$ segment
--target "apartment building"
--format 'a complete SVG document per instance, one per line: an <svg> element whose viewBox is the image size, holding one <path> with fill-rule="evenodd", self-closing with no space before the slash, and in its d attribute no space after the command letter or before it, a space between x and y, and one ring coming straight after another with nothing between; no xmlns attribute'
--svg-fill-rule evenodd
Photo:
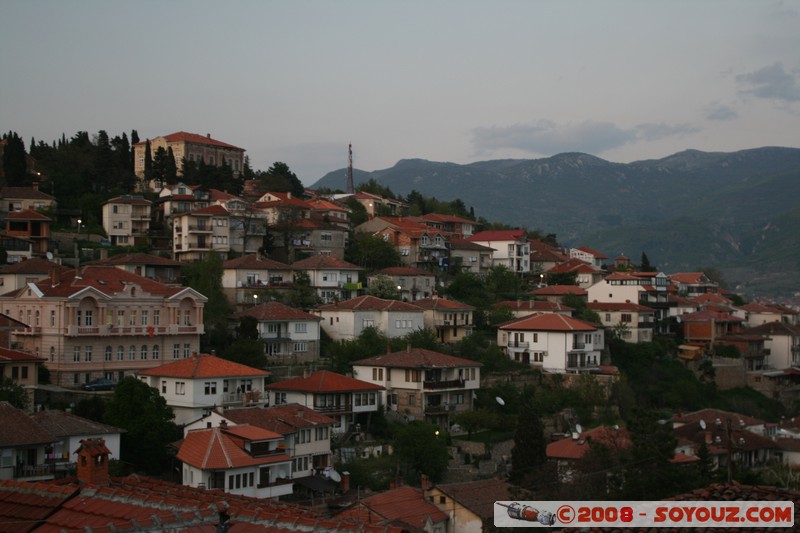
<svg viewBox="0 0 800 533"><path fill-rule="evenodd" d="M102 221L104 230L108 236L112 246L135 246L144 245L149 242L149 233L152 202L140 196L123 195L107 201L102 205Z"/></svg>
<svg viewBox="0 0 800 533"><path fill-rule="evenodd" d="M229 224L230 216L226 209L218 205L214 205L194 211L179 214L174 217L173 228L173 255L175 260L186 262L202 261L211 253L215 253L225 257L230 250L230 229Z"/></svg>
<svg viewBox="0 0 800 533"><path fill-rule="evenodd" d="M150 143L151 158L159 148L171 149L176 163L178 174L182 174L184 160L206 165L219 167L225 165L231 168L235 176L239 176L244 168L244 149L235 146L212 138L210 134L204 135L180 131L178 132L137 143L133 146L134 156L134 173L139 179L144 179L145 163L145 154L147 143Z"/></svg>

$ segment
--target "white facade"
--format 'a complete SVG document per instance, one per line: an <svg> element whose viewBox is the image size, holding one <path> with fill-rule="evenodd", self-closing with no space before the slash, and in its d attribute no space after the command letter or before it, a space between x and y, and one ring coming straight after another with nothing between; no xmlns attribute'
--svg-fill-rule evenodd
<svg viewBox="0 0 800 533"><path fill-rule="evenodd" d="M573 332L569 331L541 331L515 330L510 328L498 330L497 337L498 346L505 347L510 359L539 367L548 372L557 373L575 372L595 368L600 364L601 352L604 346L604 335L603 330Z"/></svg>
<svg viewBox="0 0 800 533"><path fill-rule="evenodd" d="M385 335L391 338L404 336L409 333L424 328L424 314L422 309L417 308L417 310L403 310L399 311L387 310L356 310L344 309L340 310L330 309L319 309L315 311L322 317L322 329L334 340L351 340L358 337L367 327L373 327Z"/></svg>

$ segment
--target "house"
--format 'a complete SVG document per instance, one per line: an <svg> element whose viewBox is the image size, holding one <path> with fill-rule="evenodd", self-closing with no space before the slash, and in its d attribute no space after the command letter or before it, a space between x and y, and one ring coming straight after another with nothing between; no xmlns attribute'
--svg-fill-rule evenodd
<svg viewBox="0 0 800 533"><path fill-rule="evenodd" d="M182 175L184 160L200 164L220 167L224 165L230 167L234 175L238 177L244 169L244 149L232 145L212 138L210 134L202 135L180 131L168 135L137 143L133 145L134 161L134 174L142 180L145 174L145 153L149 142L151 157L155 156L156 151L162 147L166 152L171 149L176 163L178 173Z"/></svg>
<svg viewBox="0 0 800 533"><path fill-rule="evenodd" d="M514 500L510 484L504 480L492 478L483 480L465 482L430 485L423 487L424 494L427 500L448 515L448 531L463 533L481 533L494 527L494 502Z"/></svg>
<svg viewBox="0 0 800 533"><path fill-rule="evenodd" d="M379 386L385 391L387 411L409 420L419 419L432 422L448 430L455 414L473 409L473 394L480 388L480 369L482 365L478 362L425 349L409 347L405 350L359 360L353 362L353 372L354 376Z"/></svg>
<svg viewBox="0 0 800 533"><path fill-rule="evenodd" d="M284 290L292 285L293 277L292 266L265 257L258 253L254 253L223 261L222 287L229 303L239 309L258 304L258 298L267 296L264 292L268 290Z"/></svg>
<svg viewBox="0 0 800 533"><path fill-rule="evenodd" d="M0 480L0 520L3 524L18 523L25 525L24 532L39 533L73 530L77 527L99 531L217 531L245 529L253 533L266 533L277 530L287 533L298 533L312 530L336 533L402 533L403 529L394 525L374 526L365 521L330 518L321 510L288 502L279 502L272 499L256 499L228 491L222 499L218 490L203 490L140 475L111 478L108 471L108 455L102 440L85 440L78 455L77 479L57 484L14 480Z"/></svg>
<svg viewBox="0 0 800 533"><path fill-rule="evenodd" d="M590 264L576 258L572 258L562 263L557 264L541 274L543 280L550 280L551 276L560 275L574 275L576 284L585 289L600 281L605 275L603 271Z"/></svg>
<svg viewBox="0 0 800 533"><path fill-rule="evenodd" d="M784 317L784 310L779 307L756 302L752 302L738 307L745 312L745 327L754 327L773 322L782 322Z"/></svg>
<svg viewBox="0 0 800 533"><path fill-rule="evenodd" d="M624 341L634 343L651 342L653 338L653 330L655 310L637 303L627 302L623 303L613 302L589 302L587 305L588 309L597 313L601 320L601 324L608 330L613 331L616 336Z"/></svg>
<svg viewBox="0 0 800 533"><path fill-rule="evenodd" d="M494 249L462 239L451 238L450 243L450 267L453 272L467 272L480 275L484 275L488 272L492 265L492 260Z"/></svg>
<svg viewBox="0 0 800 533"><path fill-rule="evenodd" d="M765 368L776 369L800 368L800 327L784 323L779 321L775 321L746 329L742 333L750 335L761 335L764 339L764 348L766 357Z"/></svg>
<svg viewBox="0 0 800 533"><path fill-rule="evenodd" d="M73 461L82 441L88 439L102 439L112 458L116 459L120 458L120 451L121 435L125 430L75 415L66 411L46 409L32 414L33 419L50 434L54 436L57 440L47 454L47 460L65 466Z"/></svg>
<svg viewBox="0 0 800 533"><path fill-rule="evenodd" d="M203 333L203 309L207 299L189 287L171 287L114 267L102 266L86 266L64 272L54 264L50 277L0 296L0 308L6 314L25 324L27 328L12 332L12 341L21 350L44 358L54 384L62 386L78 386L98 377L118 380L137 371L161 365L164 359L187 357L198 350L200 337Z"/></svg>
<svg viewBox="0 0 800 533"><path fill-rule="evenodd" d="M546 455L548 460L556 462L559 479L564 482L568 482L574 479L578 462L591 450L593 444L597 443L607 448L609 454L619 456L626 453L632 446L629 432L624 428L599 426L579 433L574 433L569 437L563 438L550 443L546 446Z"/></svg>
<svg viewBox="0 0 800 533"><path fill-rule="evenodd" d="M327 221L332 224L346 230L350 230L350 210L332 201L321 198L315 198L307 202L312 208L314 213L318 214L322 219Z"/></svg>
<svg viewBox="0 0 800 533"><path fill-rule="evenodd" d="M311 286L315 288L318 296L323 303L330 303L339 300L346 300L354 296L360 288L359 275L362 270L359 266L331 256L316 255L294 262L290 267L295 271L301 271L308 275Z"/></svg>
<svg viewBox="0 0 800 533"><path fill-rule="evenodd" d="M429 501L424 498L422 489L408 486L404 486L362 498L335 517L342 520L350 519L373 525L399 525L405 531L432 533L445 533L448 529L448 515Z"/></svg>
<svg viewBox="0 0 800 533"><path fill-rule="evenodd" d="M423 319L424 327L435 331L440 342L449 343L462 341L465 337L472 334L475 323L475 307L435 295L434 296L414 301L414 304L423 309Z"/></svg>
<svg viewBox="0 0 800 533"><path fill-rule="evenodd" d="M229 426L223 419L217 427L191 430L185 434L176 458L183 463L182 471L183 485L199 489L218 489L227 493L258 498L274 498L292 494L291 459L287 453L282 435L262 428L245 424Z"/></svg>
<svg viewBox="0 0 800 533"><path fill-rule="evenodd" d="M549 285L537 288L529 293L538 299L541 298L547 301L558 303L562 303L564 298L568 296L572 296L580 298L587 302L588 296L587 290L576 285Z"/></svg>
<svg viewBox="0 0 800 533"><path fill-rule="evenodd" d="M195 353L190 357L138 372L136 377L158 391L175 413L175 424L185 425L206 415L216 406L230 407L268 404L269 398L263 392L270 372L250 367L212 355Z"/></svg>
<svg viewBox="0 0 800 533"><path fill-rule="evenodd" d="M596 270L604 270L604 261L609 257L602 253L585 246L574 248L569 248L569 257L579 260L594 267Z"/></svg>
<svg viewBox="0 0 800 533"><path fill-rule="evenodd" d="M41 213L31 210L25 210L23 211L15 211L8 214L5 219L5 235L10 238L17 238L30 241L31 245L32 256L43 257L49 252L51 233L50 229L51 219Z"/></svg>
<svg viewBox="0 0 800 533"><path fill-rule="evenodd" d="M218 427L223 420L227 422L228 426L245 424L274 432L283 436L286 452L292 460L291 478L295 484L304 485L304 478L316 477L319 473L332 466L331 439L334 420L309 408L296 403L290 403L264 408L258 407L229 409L223 410L218 408L209 415L185 427L185 432L206 427Z"/></svg>
<svg viewBox="0 0 800 533"><path fill-rule="evenodd" d="M27 260L29 260L34 257L33 252L33 241L29 239L16 236L11 236L0 230L0 247L6 250L7 255L6 264L13 264Z"/></svg>
<svg viewBox="0 0 800 533"><path fill-rule="evenodd" d="M738 353L744 360L744 369L748 372L760 372L767 368L767 351L765 348L765 337L757 334L737 333L732 333L720 336L715 339L715 344L719 346L729 346L735 348ZM756 389L760 389L756 382L749 385ZM753 376L753 380L758 380L759 376Z"/></svg>
<svg viewBox="0 0 800 533"><path fill-rule="evenodd" d="M473 220L465 219L457 216L434 213L429 213L418 217L422 222L438 229L450 235L456 239L465 239L470 237L474 234L477 223Z"/></svg>
<svg viewBox="0 0 800 533"><path fill-rule="evenodd" d="M423 309L413 304L399 301L382 299L373 296L365 295L348 300L320 306L311 311L322 318L321 327L334 341L355 339L367 328L372 327L388 337L401 337L411 332L424 328L424 314Z"/></svg>
<svg viewBox="0 0 800 533"><path fill-rule="evenodd" d="M279 362L293 364L309 362L318 360L320 356L320 317L275 301L269 301L234 314L233 318L239 320L244 317L251 317L256 320L259 337L265 344L265 353L271 363Z"/></svg>
<svg viewBox="0 0 800 533"><path fill-rule="evenodd" d="M180 214L198 210L208 207L211 203L211 196L210 192L206 187L195 185L189 185L182 182L174 184L167 184L159 190L159 195L154 210L154 218L159 222L164 222L171 226L174 217Z"/></svg>
<svg viewBox="0 0 800 533"><path fill-rule="evenodd" d="M673 289L667 277L663 272L616 272L587 288L588 302L596 302L637 303L655 309L656 333L661 333L666 327L666 321L670 310L669 297Z"/></svg>
<svg viewBox="0 0 800 533"><path fill-rule="evenodd" d="M38 367L44 364L44 359L31 354L3 347L0 347L0 377L11 379L17 384L23 387L28 388L36 387L38 383Z"/></svg>
<svg viewBox="0 0 800 533"><path fill-rule="evenodd" d="M214 205L200 209L175 215L173 222L173 255L176 260L185 262L202 261L208 254L213 253L226 257L230 249L230 230L229 225L230 215L222 206Z"/></svg>
<svg viewBox="0 0 800 533"><path fill-rule="evenodd" d="M698 343L709 347L713 345L718 337L734 333L738 333L742 331L741 325L743 320L724 311L705 309L705 310L687 314L681 315L678 319L683 329L683 337L687 343Z"/></svg>
<svg viewBox="0 0 800 533"><path fill-rule="evenodd" d="M365 209L369 217L386 216L396 216L401 215L403 211L407 210L408 205L404 202L390 198L386 198L370 193L364 191L360 191L350 196L360 203Z"/></svg>
<svg viewBox="0 0 800 533"><path fill-rule="evenodd" d="M115 255L104 259L88 262L86 266L111 266L152 280L170 286L182 286L181 270L183 263L168 258L139 252Z"/></svg>
<svg viewBox="0 0 800 533"><path fill-rule="evenodd" d="M415 217L381 217L384 226L371 234L382 239L397 249L404 265L421 269L445 269L449 264L448 243L449 235L441 230L425 224ZM361 226L370 225L369 221Z"/></svg>
<svg viewBox="0 0 800 533"><path fill-rule="evenodd" d="M47 194L39 190L38 187L27 187L5 186L0 188L0 216L3 220L9 213L25 211L40 211L52 209L57 205L55 197Z"/></svg>
<svg viewBox="0 0 800 533"><path fill-rule="evenodd" d="M264 246L264 239L267 233L266 220L266 215L243 198L212 188L209 189L210 205L219 205L228 211L230 218L229 228L230 232L230 245L231 251L240 254L251 254L256 253Z"/></svg>
<svg viewBox="0 0 800 533"><path fill-rule="evenodd" d="M492 259L492 266L500 265L505 266L512 272L523 274L530 272L530 248L526 231L522 229L515 230L500 230L482 231L465 240L495 249Z"/></svg>
<svg viewBox="0 0 800 533"><path fill-rule="evenodd" d="M152 202L140 196L123 195L106 201L102 206L102 222L104 230L107 234L112 246L141 246L149 243L149 234Z"/></svg>
<svg viewBox="0 0 800 533"><path fill-rule="evenodd" d="M47 431L36 421L19 409L4 401L0 401L0 425L8 430L0 432L0 480L24 480L29 481L53 479L55 475L55 467L53 463L47 461L47 457L58 439Z"/></svg>
<svg viewBox="0 0 800 533"><path fill-rule="evenodd" d="M675 273L668 276L669 281L674 285L679 295L689 298L708 293L719 293L719 284L712 281L702 272L683 272L681 273Z"/></svg>
<svg viewBox="0 0 800 533"><path fill-rule="evenodd" d="M495 309L500 309L504 308L509 309L515 318L519 318L537 313L553 313L562 314L566 316L571 316L575 309L571 307L564 305L559 302L536 300L507 300L491 305Z"/></svg>
<svg viewBox="0 0 800 533"><path fill-rule="evenodd" d="M510 321L498 327L497 340L498 346L504 347L506 353L511 360L541 368L545 371L555 373L569 373L599 370L601 352L604 347L604 331L595 324L558 314L548 313L539 313Z"/></svg>
<svg viewBox="0 0 800 533"><path fill-rule="evenodd" d="M430 297L436 289L436 276L430 271L412 267L388 267L376 272L376 273L368 278L368 284L377 276L385 276L390 278L393 286L397 286L401 299L412 302Z"/></svg>
<svg viewBox="0 0 800 533"><path fill-rule="evenodd" d="M367 425L371 414L377 412L382 404L381 400L382 386L328 371L319 371L307 376L289 379L270 384L266 387L273 399L272 404L277 405L297 403L334 419L333 432L338 433L350 431L358 424Z"/></svg>
<svg viewBox="0 0 800 533"><path fill-rule="evenodd" d="M549 270L557 265L568 261L570 257L564 254L562 250L539 240L532 240L530 243L530 254L531 272L535 274L537 273L541 275L540 283L543 285L543 273Z"/></svg>

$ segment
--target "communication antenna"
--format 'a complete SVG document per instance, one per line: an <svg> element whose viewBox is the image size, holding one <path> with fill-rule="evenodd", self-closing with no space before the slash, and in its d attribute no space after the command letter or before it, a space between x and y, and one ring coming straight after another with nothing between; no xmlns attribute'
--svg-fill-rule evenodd
<svg viewBox="0 0 800 533"><path fill-rule="evenodd" d="M348 149L349 153L348 158L347 181L347 194L354 194L355 192L353 176L353 159L352 144L348 144Z"/></svg>

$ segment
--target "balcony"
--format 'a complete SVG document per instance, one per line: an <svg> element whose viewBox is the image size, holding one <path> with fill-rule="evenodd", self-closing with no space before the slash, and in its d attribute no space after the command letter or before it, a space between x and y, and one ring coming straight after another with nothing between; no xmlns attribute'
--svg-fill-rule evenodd
<svg viewBox="0 0 800 533"><path fill-rule="evenodd" d="M204 233L210 233L214 230L212 226L200 225L189 225L188 228L189 232Z"/></svg>
<svg viewBox="0 0 800 533"><path fill-rule="evenodd" d="M326 414L345 414L352 413L352 407L348 405L330 406L318 406L314 405L313 410L319 413Z"/></svg>
<svg viewBox="0 0 800 533"><path fill-rule="evenodd" d="M436 415L447 414L455 411L455 405L438 404L440 405L426 405L424 411L425 415Z"/></svg>
<svg viewBox="0 0 800 533"><path fill-rule="evenodd" d="M22 479L41 478L54 477L56 464L51 463L50 464L28 465L19 465L14 468L14 479Z"/></svg>
<svg viewBox="0 0 800 533"><path fill-rule="evenodd" d="M29 336L36 335L40 335L42 328L37 326L14 331L15 335L24 335Z"/></svg>
<svg viewBox="0 0 800 533"><path fill-rule="evenodd" d="M203 327L194 325L186 326L179 325L163 326L118 326L106 325L89 327L77 326L66 326L64 335L68 337L93 336L147 336L170 335L190 333L204 333Z"/></svg>
<svg viewBox="0 0 800 533"><path fill-rule="evenodd" d="M464 380L455 379L457 380L451 380L443 381L445 380L435 381L423 381L423 388L425 389L434 390L449 389L453 388L457 389L461 389L465 388L465 384Z"/></svg>
<svg viewBox="0 0 800 533"><path fill-rule="evenodd" d="M530 343L527 341L512 341L514 340L507 342L507 347L510 348L517 348L528 349Z"/></svg>

